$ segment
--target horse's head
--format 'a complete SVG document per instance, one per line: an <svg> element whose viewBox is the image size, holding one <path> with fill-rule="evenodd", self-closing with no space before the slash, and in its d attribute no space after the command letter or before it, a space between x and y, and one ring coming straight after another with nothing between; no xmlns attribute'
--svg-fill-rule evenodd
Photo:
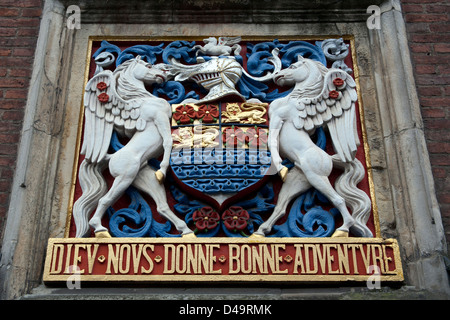
<svg viewBox="0 0 450 320"><path fill-rule="evenodd" d="M215 46L213 45L217 45L217 39L214 37L208 37L210 38L203 39L203 42L208 45Z"/></svg>
<svg viewBox="0 0 450 320"><path fill-rule="evenodd" d="M141 60L139 56L135 58L134 67L132 70L133 76L137 79L147 84L151 84L155 83L160 84L168 80L168 74L169 70L162 64L157 65L153 65L142 60Z"/></svg>
<svg viewBox="0 0 450 320"><path fill-rule="evenodd" d="M308 79L313 78L315 79L320 78L320 74L323 73L324 66L319 62L303 57L300 54L298 57L298 61L292 64L287 68L282 70L275 74L273 78L275 83L280 86L286 86L284 85L292 86L303 82Z"/></svg>
<svg viewBox="0 0 450 320"><path fill-rule="evenodd" d="M308 78L310 72L309 71L310 67L308 63L308 59L305 59L299 54L298 61L292 64L287 68L280 71L274 75L274 81L277 85L282 86L286 85L291 86L296 84L302 82Z"/></svg>

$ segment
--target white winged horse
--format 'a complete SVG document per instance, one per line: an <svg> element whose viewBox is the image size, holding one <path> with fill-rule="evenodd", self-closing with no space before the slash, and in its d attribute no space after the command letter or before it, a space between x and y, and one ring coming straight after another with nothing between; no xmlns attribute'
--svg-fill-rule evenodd
<svg viewBox="0 0 450 320"><path fill-rule="evenodd" d="M89 235L91 226L94 230L96 237L110 237L106 228L102 226L101 220L106 210L118 200L129 186L133 185L153 198L157 206L157 211L175 225L176 229L184 235L193 234L184 221L177 217L168 206L164 187L162 183L168 167L172 143L170 123L171 109L168 102L149 93L145 88L145 84L161 83L167 80L166 71L161 67L152 65L144 61L139 56L123 63L113 72L106 70L95 75L86 85L84 98L85 114L85 122L83 143L81 152L86 157L80 166L79 179L83 195L74 203L73 214L76 226L76 237L85 237ZM112 154L107 153L113 130L131 139L124 147ZM148 164L148 160L158 157L164 155L159 170L155 172ZM102 171L107 165L114 181L108 190ZM89 221L89 217L95 208L95 213Z"/></svg>
<svg viewBox="0 0 450 320"><path fill-rule="evenodd" d="M231 56L232 54L235 56L239 55L240 51L241 51L241 47L238 43L241 41L241 37L219 37L218 40L214 37L210 37L202 40L206 44L203 46L199 45L195 45L192 49L199 49L195 52L197 57L199 53L201 53L212 56Z"/></svg>
<svg viewBox="0 0 450 320"><path fill-rule="evenodd" d="M370 237L374 236L366 225L370 213L371 205L370 198L356 186L364 176L364 167L355 157L359 141L356 129L355 104L357 97L354 80L346 73L339 69L328 69L319 62L299 56L297 62L274 75L274 80L279 86L288 85L294 86L293 91L287 96L273 101L269 108L270 127L269 136L269 147L272 158L272 163L284 182L274 211L267 221L255 232L255 236L263 236L270 232L276 221L284 215L289 202L312 186L325 195L340 212L343 218L343 225L334 232L333 236L348 236L350 227L357 236ZM336 154L331 156L314 144L310 136L321 125L328 128ZM345 170L336 182L334 190L328 178L333 168L333 164ZM288 158L296 166L289 171L282 163L282 156ZM349 212L347 205L352 208L353 215Z"/></svg>

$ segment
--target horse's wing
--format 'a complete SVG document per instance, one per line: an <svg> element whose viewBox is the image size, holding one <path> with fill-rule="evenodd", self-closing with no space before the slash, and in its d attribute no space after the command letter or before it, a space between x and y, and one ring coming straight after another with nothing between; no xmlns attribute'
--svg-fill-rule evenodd
<svg viewBox="0 0 450 320"><path fill-rule="evenodd" d="M359 141L356 128L355 103L357 100L356 85L352 77L345 72L339 69L331 69L325 74L322 91L319 95L313 98L300 98L297 104L296 116L294 118L294 124L297 129L303 129L309 132L325 124L328 126L333 145L335 151L343 161L348 162L354 159Z"/></svg>
<svg viewBox="0 0 450 320"><path fill-rule="evenodd" d="M114 118L111 112L113 105L112 101L113 91L112 87L113 77L111 71L102 71L87 82L84 95L85 121L83 142L81 154L84 154L86 159L93 163L99 163L105 156L109 146L114 124Z"/></svg>
<svg viewBox="0 0 450 320"><path fill-rule="evenodd" d="M107 153L114 127L123 128L126 130L134 130L143 125L139 121L139 106L134 105L127 103L117 95L115 88L115 80L112 72L108 70L101 72L88 81L85 90L84 98L85 116L85 121L83 143L81 151L90 162L97 163L103 160Z"/></svg>
<svg viewBox="0 0 450 320"><path fill-rule="evenodd" d="M147 123L140 116L141 99L133 99L125 101L116 93L116 80L114 75L110 70L106 70L99 73L89 80L86 86L84 95L85 117L85 122L83 143L81 151L90 162L97 163L103 160L107 153L111 138L113 129L117 129L126 135L131 137L135 131L143 131Z"/></svg>
<svg viewBox="0 0 450 320"><path fill-rule="evenodd" d="M241 37L239 36L235 37L219 37L219 40L218 45L222 45L231 46L235 44L237 44L241 42Z"/></svg>

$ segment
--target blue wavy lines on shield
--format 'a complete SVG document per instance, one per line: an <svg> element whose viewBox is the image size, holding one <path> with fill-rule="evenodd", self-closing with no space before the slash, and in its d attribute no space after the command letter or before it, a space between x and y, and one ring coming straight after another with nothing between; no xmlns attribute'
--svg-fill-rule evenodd
<svg viewBox="0 0 450 320"><path fill-rule="evenodd" d="M250 150L235 150L217 149L214 154L208 149L209 153L204 150L182 149L180 150L173 150L171 155L170 164L174 174L185 184L195 189L208 194L212 194L221 192L226 193L236 193L260 181L264 176L270 166L270 154L267 150L262 151Z"/></svg>

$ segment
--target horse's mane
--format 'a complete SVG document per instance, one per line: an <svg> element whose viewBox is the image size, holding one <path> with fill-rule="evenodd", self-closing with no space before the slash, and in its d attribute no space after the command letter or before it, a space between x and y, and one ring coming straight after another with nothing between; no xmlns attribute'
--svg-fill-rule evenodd
<svg viewBox="0 0 450 320"><path fill-rule="evenodd" d="M141 60L131 59L124 62L115 69L114 74L116 81L116 91L119 96L124 100L129 100L134 99L151 97L152 96L145 88L143 82L138 80L134 77L132 73L136 64L140 63Z"/></svg>
<svg viewBox="0 0 450 320"><path fill-rule="evenodd" d="M325 74L329 71L327 67L322 64L321 62L309 59L305 62L312 64L319 72L315 74L311 72L311 77L316 77L313 79L308 78L308 79L304 81L308 81L308 86L302 86L301 88L295 89L295 93L294 91L293 94L304 97L313 97L320 93L323 88L323 83Z"/></svg>

